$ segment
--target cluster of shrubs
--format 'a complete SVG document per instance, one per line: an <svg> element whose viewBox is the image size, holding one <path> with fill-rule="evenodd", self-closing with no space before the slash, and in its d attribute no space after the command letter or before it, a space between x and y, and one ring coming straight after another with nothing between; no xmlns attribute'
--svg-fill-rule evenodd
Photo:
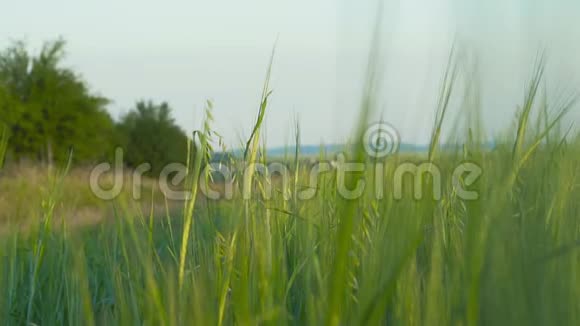
<svg viewBox="0 0 580 326"><path fill-rule="evenodd" d="M8 130L9 137L7 160L15 163L26 161L54 164L65 164L70 158L77 164L89 164L112 159L116 148L121 147L124 151L124 160L128 167L134 167L144 162L151 163L154 173L170 162L183 162L186 156L185 152L187 140L185 132L177 126L171 115L171 109L167 103L155 103L151 101L140 101L126 114L116 121L111 116L106 109L110 102L106 97L93 92L79 74L62 64L65 53L65 42L61 39L45 43L40 52L36 55L29 52L23 42L15 42L0 52L0 129Z"/></svg>

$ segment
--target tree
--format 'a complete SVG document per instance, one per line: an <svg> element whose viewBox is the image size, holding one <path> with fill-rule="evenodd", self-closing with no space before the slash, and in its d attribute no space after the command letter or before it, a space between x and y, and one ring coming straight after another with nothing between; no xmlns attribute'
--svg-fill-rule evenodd
<svg viewBox="0 0 580 326"><path fill-rule="evenodd" d="M156 104L151 101L140 101L136 103L136 107L123 117L118 125L119 131L123 138L124 156L127 165L134 168L143 163L150 163L152 167L152 173L158 174L168 163L184 163L186 159L187 137L185 133L180 127L176 125L175 121L171 116L171 109L167 103Z"/></svg>
<svg viewBox="0 0 580 326"><path fill-rule="evenodd" d="M67 160L70 150L74 151L73 160L82 162L99 160L109 156L112 151L115 134L114 123L105 108L109 101L105 98L91 93L83 79L69 69L61 67L65 54L65 42L61 40L45 43L40 53L33 57L27 50L23 42L16 42L0 54L0 121L8 125L11 136L9 151L17 158L26 158L35 160L63 162Z"/></svg>

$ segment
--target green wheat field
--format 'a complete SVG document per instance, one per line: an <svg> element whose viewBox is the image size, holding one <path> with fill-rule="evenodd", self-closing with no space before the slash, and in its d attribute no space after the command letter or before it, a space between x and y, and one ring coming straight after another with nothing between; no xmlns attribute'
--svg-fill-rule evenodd
<svg viewBox="0 0 580 326"><path fill-rule="evenodd" d="M377 198L371 185L361 197L347 200L337 193L337 171L321 174L314 198L301 201L296 194L308 184L308 167L300 153L291 149L285 158L292 170L290 183L276 183L273 197L263 196L267 178L258 172L235 183L236 190L254 189L251 199L236 195L230 200L209 200L200 195L199 182L213 177L203 166L213 149L211 105L207 109L206 123L182 150L189 170L183 186L195 195L184 201L165 200L152 179L145 184L141 201L132 200L127 190L111 202L98 199L88 190L87 171L72 164L47 169L36 167L5 168L0 174L0 319L2 325L580 325L580 139L565 122L566 113L574 108L574 97L552 100L542 91L545 64L541 58L531 70L531 77L515 114L514 127L493 139L493 146L483 137L477 88L457 94L460 66L452 62L443 78L439 102L432 106L437 113L427 154L393 154L379 161L367 157L361 138L376 109L373 76L370 72L360 106L360 117L347 152L348 160L365 163L368 171L347 174L345 182L350 188L381 166L384 180L392 180L396 166L405 162L431 162L442 170L442 194L439 201L428 195L434 180L427 175L421 180L427 195L415 200L412 179L406 179L404 198L393 199L391 182L384 182L384 198ZM269 162L260 133L270 94L269 71L255 125L241 156L231 156L232 164L247 162ZM476 163L483 172L477 180L465 181L465 186L479 195L474 201L461 199L450 175L454 167L464 162ZM453 119L448 113L451 97L460 97L462 119ZM0 145L0 159L11 140L4 131ZM445 130L456 130L453 140L444 139ZM296 127L296 143L300 143L299 123ZM440 145L457 140L457 146Z"/></svg>

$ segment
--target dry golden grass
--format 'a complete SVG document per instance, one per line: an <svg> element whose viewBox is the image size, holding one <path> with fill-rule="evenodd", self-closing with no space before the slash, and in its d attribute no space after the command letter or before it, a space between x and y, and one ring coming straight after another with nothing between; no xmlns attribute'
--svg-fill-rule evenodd
<svg viewBox="0 0 580 326"><path fill-rule="evenodd" d="M45 198L49 197L50 185L58 179L55 172L38 165L19 164L6 167L0 174L0 229L21 229L38 221L42 216L42 210ZM58 203L55 208L56 224L66 219L68 225L73 226L92 225L114 216L113 202L101 199L92 192L90 186L90 169L85 167L72 169L63 178L63 184ZM143 178L141 185L142 197L138 200L132 199L131 189L132 185L131 178L127 177L124 182L124 187L119 197L130 199L131 204L145 212L150 212L153 203L154 211L165 210L164 203L157 182L148 178ZM104 189L108 189L113 183L112 175L104 175L100 182ZM131 173L125 173L126 176L131 176Z"/></svg>

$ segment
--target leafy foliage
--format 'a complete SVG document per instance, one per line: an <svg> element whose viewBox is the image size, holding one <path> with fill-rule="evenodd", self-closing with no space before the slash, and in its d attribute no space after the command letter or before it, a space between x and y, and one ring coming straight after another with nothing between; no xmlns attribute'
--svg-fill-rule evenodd
<svg viewBox="0 0 580 326"><path fill-rule="evenodd" d="M89 161L104 158L105 154L110 152L114 137L114 122L104 108L110 102L105 98L92 93L85 82L71 70L63 67L61 63L65 54L65 42L61 40L45 43L39 54L35 56L30 54L22 42L16 42L0 54L0 121L8 125L12 137L8 151L17 159L25 158L35 160L66 162L70 150L74 150L74 160L79 161Z"/></svg>
<svg viewBox="0 0 580 326"><path fill-rule="evenodd" d="M123 138L124 158L126 163L131 167L136 167L143 163L151 163L153 173L157 174L162 170L164 166L170 163L185 163L186 157L184 153L187 146L187 137L184 131L180 127L176 125L175 121L171 116L171 109L167 103L156 104L151 101L139 101L134 109L124 116L118 126L119 131Z"/></svg>
<svg viewBox="0 0 580 326"><path fill-rule="evenodd" d="M5 124L11 137L11 141L8 147L8 154L12 159L62 163L66 162L72 149L75 162L93 162L107 158L112 154L114 146L121 144L125 150L126 163L132 167L148 162L152 164L154 172L159 172L164 165L170 162L181 162L185 160L183 153L187 143L187 136L176 124L167 103L158 104L142 101L137 103L135 109L125 115L117 125L106 110L109 100L93 93L85 82L73 71L62 66L66 44L62 39L45 43L38 56L31 54L23 42L16 42L0 53L0 123Z"/></svg>

